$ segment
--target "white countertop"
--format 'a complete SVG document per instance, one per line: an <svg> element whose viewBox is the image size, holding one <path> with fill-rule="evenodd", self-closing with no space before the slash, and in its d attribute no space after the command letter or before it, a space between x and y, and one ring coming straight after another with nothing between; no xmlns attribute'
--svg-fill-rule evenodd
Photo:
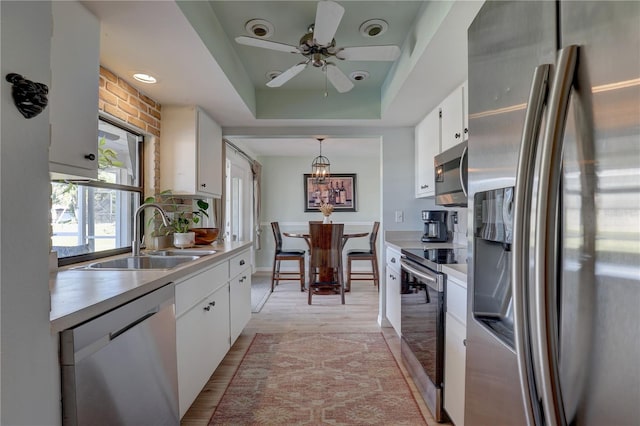
<svg viewBox="0 0 640 426"><path fill-rule="evenodd" d="M442 264L442 272L446 274L451 277L455 278L463 284L466 289L467 277L467 264L466 263L462 264Z"/></svg>
<svg viewBox="0 0 640 426"><path fill-rule="evenodd" d="M199 248L218 251L214 255L209 255L169 270L124 271L108 270L71 269L94 261L77 264L62 268L50 274L50 290L51 304L50 317L52 333L56 333L84 322L165 285L181 279L206 267L224 260L251 246L252 242L225 242ZM118 257L124 257L130 254L125 254Z"/></svg>

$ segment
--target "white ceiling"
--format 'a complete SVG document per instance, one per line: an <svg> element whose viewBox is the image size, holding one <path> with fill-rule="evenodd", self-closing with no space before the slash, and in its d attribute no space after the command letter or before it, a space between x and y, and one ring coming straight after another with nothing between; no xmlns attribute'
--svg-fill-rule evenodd
<svg viewBox="0 0 640 426"><path fill-rule="evenodd" d="M224 128L242 128L244 136L230 138L233 142L257 155L317 155L318 143L311 138L296 138L289 135L263 137L249 128L317 126L384 127L414 126L454 88L466 78L466 29L482 3L478 1L461 1L451 2L338 0L345 8L345 13L335 37L339 46L382 44L396 44L402 47L402 54L395 64L341 61L338 65L347 75L353 68L370 70L375 77L345 95L329 90L329 97L323 98L324 80L315 73L318 69L308 68L280 89L267 89L261 76L276 66L285 69L299 61L296 55L237 45L233 40L237 35L247 35L243 27L247 19L262 18L274 23L276 30L270 40L294 45L315 16L316 0L282 1L201 1L179 2L160 0L130 1L88 0L82 2L101 22L101 64L126 80L133 86L162 104L199 104ZM379 138L341 138L331 142L330 137L323 145L329 151L336 149L360 155L379 155ZM364 39L357 31L358 24L373 18L386 19L391 26L382 42ZM133 72L144 72L157 76L158 84L145 85L132 79ZM378 116L362 118L364 110ZM278 118L267 118L272 113Z"/></svg>

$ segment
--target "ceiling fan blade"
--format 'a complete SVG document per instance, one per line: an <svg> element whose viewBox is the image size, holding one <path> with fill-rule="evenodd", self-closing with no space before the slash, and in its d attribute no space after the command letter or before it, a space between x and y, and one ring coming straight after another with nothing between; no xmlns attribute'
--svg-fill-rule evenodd
<svg viewBox="0 0 640 426"><path fill-rule="evenodd" d="M314 27L314 39L319 46L327 46L331 44L344 13L344 8L339 4L330 0L322 0L318 2Z"/></svg>
<svg viewBox="0 0 640 426"><path fill-rule="evenodd" d="M237 43L249 46L256 47L285 52L290 53L300 53L299 49L295 46L289 45L287 44L270 41L254 38L243 36L239 36L234 39Z"/></svg>
<svg viewBox="0 0 640 426"><path fill-rule="evenodd" d="M336 66L333 64L329 63L325 66L325 70L328 81L329 80L339 93L344 93L349 91L355 86L344 73Z"/></svg>
<svg viewBox="0 0 640 426"><path fill-rule="evenodd" d="M286 70L279 75L265 84L269 87L279 87L297 75L306 68L308 62L302 62Z"/></svg>
<svg viewBox="0 0 640 426"><path fill-rule="evenodd" d="M400 55L401 51L399 47L394 45L388 45L386 46L373 46L351 47L342 48L334 55L339 59L343 60L366 61L395 61Z"/></svg>

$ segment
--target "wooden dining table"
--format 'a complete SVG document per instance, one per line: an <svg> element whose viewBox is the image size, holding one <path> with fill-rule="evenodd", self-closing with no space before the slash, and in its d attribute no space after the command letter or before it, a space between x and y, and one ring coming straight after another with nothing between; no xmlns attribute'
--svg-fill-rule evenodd
<svg viewBox="0 0 640 426"><path fill-rule="evenodd" d="M311 237L309 233L291 232L283 232L282 234L287 237L296 238L303 238L306 242L311 251ZM369 235L369 232L357 232L353 233L343 233L342 250L349 239L352 238L365 237ZM320 280L329 281L331 276L333 272L329 269L330 270L324 270L324 268L321 268L320 273Z"/></svg>

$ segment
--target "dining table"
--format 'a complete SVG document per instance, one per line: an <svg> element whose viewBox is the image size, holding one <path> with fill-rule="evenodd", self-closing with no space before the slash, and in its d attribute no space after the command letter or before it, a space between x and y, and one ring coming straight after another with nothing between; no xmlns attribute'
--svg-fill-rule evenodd
<svg viewBox="0 0 640 426"><path fill-rule="evenodd" d="M282 234L287 237L296 238L303 238L306 242L311 251L311 235L307 232L283 232ZM353 232L349 233L343 233L342 246L342 250L349 239L354 238L365 237L369 235L369 232ZM322 270L321 268L320 275L321 280L329 281L331 276L332 272L331 270Z"/></svg>

